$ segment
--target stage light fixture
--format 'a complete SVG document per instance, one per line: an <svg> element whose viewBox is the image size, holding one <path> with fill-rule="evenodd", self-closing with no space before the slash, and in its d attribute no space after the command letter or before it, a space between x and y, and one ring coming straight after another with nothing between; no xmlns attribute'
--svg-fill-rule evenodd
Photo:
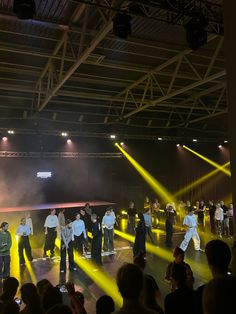
<svg viewBox="0 0 236 314"><path fill-rule="evenodd" d="M14 0L13 3L13 11L17 16L20 19L32 19L35 14L36 10L35 1L33 0Z"/></svg>
<svg viewBox="0 0 236 314"><path fill-rule="evenodd" d="M115 139L116 137L116 135L112 134L110 136L111 139Z"/></svg>
<svg viewBox="0 0 236 314"><path fill-rule="evenodd" d="M197 139L194 139L191 141L196 142L197 142Z"/></svg>
<svg viewBox="0 0 236 314"><path fill-rule="evenodd" d="M14 130L8 130L8 134L14 134L15 133Z"/></svg>
<svg viewBox="0 0 236 314"><path fill-rule="evenodd" d="M218 145L218 148L222 148L222 145Z"/></svg>
<svg viewBox="0 0 236 314"><path fill-rule="evenodd" d="M63 132L62 131L61 136L66 137L68 136L68 133L67 132Z"/></svg>
<svg viewBox="0 0 236 314"><path fill-rule="evenodd" d="M124 142L120 142L120 145L123 146L124 144Z"/></svg>
<svg viewBox="0 0 236 314"><path fill-rule="evenodd" d="M177 147L180 147L180 144L176 144Z"/></svg>
<svg viewBox="0 0 236 314"><path fill-rule="evenodd" d="M185 26L186 32L186 40L189 46L192 50L196 50L198 49L207 43L207 30L205 29L208 24L208 21L206 17L202 14L198 14L192 18L191 19Z"/></svg>
<svg viewBox="0 0 236 314"><path fill-rule="evenodd" d="M224 140L224 143L228 143L228 140Z"/></svg>
<svg viewBox="0 0 236 314"><path fill-rule="evenodd" d="M69 144L73 141L71 139L67 139L67 143Z"/></svg>
<svg viewBox="0 0 236 314"><path fill-rule="evenodd" d="M113 19L113 32L116 36L121 38L123 39L127 39L128 35L132 34L131 33L131 23L130 25L131 16L125 13L117 13Z"/></svg>
<svg viewBox="0 0 236 314"><path fill-rule="evenodd" d="M162 141L164 139L162 137L158 137L157 139L158 141Z"/></svg>
<svg viewBox="0 0 236 314"><path fill-rule="evenodd" d="M3 141L7 141L9 139L5 136L3 137L2 138Z"/></svg>

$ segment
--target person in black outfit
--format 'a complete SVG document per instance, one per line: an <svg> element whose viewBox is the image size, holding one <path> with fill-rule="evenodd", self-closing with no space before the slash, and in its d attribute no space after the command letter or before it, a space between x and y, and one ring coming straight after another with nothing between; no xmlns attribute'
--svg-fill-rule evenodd
<svg viewBox="0 0 236 314"><path fill-rule="evenodd" d="M80 219L84 221L86 233L87 235L88 231L91 232L91 217L85 210L85 208L81 208L80 211ZM85 252L89 251L89 247L90 245L88 237L89 238L88 236L86 239L85 238L83 242L84 250Z"/></svg>
<svg viewBox="0 0 236 314"><path fill-rule="evenodd" d="M186 283L187 279L186 269L184 265L182 264L175 264L174 266L173 264L172 275L172 280L175 282L176 290L170 293L165 297L164 304L165 310L165 314L174 314L172 313L181 314L197 314L196 309L196 292L193 290L187 287Z"/></svg>
<svg viewBox="0 0 236 314"><path fill-rule="evenodd" d="M99 265L102 265L101 253L102 247L102 229L100 224L97 220L97 216L96 214L92 214L91 216L92 226L92 237L93 235L91 246L91 257L94 262Z"/></svg>
<svg viewBox="0 0 236 314"><path fill-rule="evenodd" d="M143 213L139 212L138 214L139 220L138 225L136 229L136 233L134 245L133 250L133 255L134 257L140 254L141 252L145 257L146 253L146 249L145 245L146 239L146 228Z"/></svg>
<svg viewBox="0 0 236 314"><path fill-rule="evenodd" d="M215 206L213 201L211 201L213 200L209 201L209 211L210 221L211 229L211 233L214 234L216 233L215 222L215 214L216 206Z"/></svg>
<svg viewBox="0 0 236 314"><path fill-rule="evenodd" d="M220 201L221 208L223 209L224 218L223 223L223 234L226 235L227 235L227 216L228 208L224 203L224 201Z"/></svg>
<svg viewBox="0 0 236 314"><path fill-rule="evenodd" d="M165 223L166 231L166 245L167 247L171 247L172 245L173 227L173 226L175 222L176 212L172 204L167 204L166 209L165 216L166 214L166 225Z"/></svg>
<svg viewBox="0 0 236 314"><path fill-rule="evenodd" d="M128 233L133 234L134 236L135 232L135 217L137 212L135 208L135 205L133 201L130 201L129 203L129 207L127 212L128 214Z"/></svg>

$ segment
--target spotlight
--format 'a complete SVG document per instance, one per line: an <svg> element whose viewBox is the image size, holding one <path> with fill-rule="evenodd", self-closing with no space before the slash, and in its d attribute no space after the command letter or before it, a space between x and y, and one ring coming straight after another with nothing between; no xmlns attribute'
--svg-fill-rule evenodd
<svg viewBox="0 0 236 314"><path fill-rule="evenodd" d="M164 139L162 137L158 137L157 139L158 141L162 141Z"/></svg>
<svg viewBox="0 0 236 314"><path fill-rule="evenodd" d="M124 144L124 142L120 142L120 145L123 146Z"/></svg>
<svg viewBox="0 0 236 314"><path fill-rule="evenodd" d="M196 142L197 142L197 139L194 139L191 141Z"/></svg>
<svg viewBox="0 0 236 314"><path fill-rule="evenodd" d="M176 144L177 147L180 147L180 144Z"/></svg>
<svg viewBox="0 0 236 314"><path fill-rule="evenodd" d="M218 148L222 148L222 145L218 145Z"/></svg>
<svg viewBox="0 0 236 314"><path fill-rule="evenodd" d="M228 143L228 140L224 140L224 143Z"/></svg>
<svg viewBox="0 0 236 314"><path fill-rule="evenodd" d="M116 135L112 134L110 136L111 139L115 139L116 137Z"/></svg>
<svg viewBox="0 0 236 314"><path fill-rule="evenodd" d="M8 130L8 134L14 134L15 133L14 130Z"/></svg>
<svg viewBox="0 0 236 314"><path fill-rule="evenodd" d="M205 28L208 24L208 22L206 18L203 14L198 14L190 20L185 26L186 32L186 39L189 46L192 50L196 50L207 43L207 32Z"/></svg>
<svg viewBox="0 0 236 314"><path fill-rule="evenodd" d="M71 139L67 139L67 143L70 144L72 142Z"/></svg>
<svg viewBox="0 0 236 314"><path fill-rule="evenodd" d="M130 25L131 16L124 13L117 13L113 19L113 33L118 37L125 39L131 34L131 23Z"/></svg>
<svg viewBox="0 0 236 314"><path fill-rule="evenodd" d="M32 19L35 13L36 8L34 0L14 0L13 5L13 12L16 14L19 19Z"/></svg>
<svg viewBox="0 0 236 314"><path fill-rule="evenodd" d="M3 137L2 138L3 141L7 141L9 139L5 136Z"/></svg>
<svg viewBox="0 0 236 314"><path fill-rule="evenodd" d="M62 131L61 136L66 137L68 136L68 133L67 132L63 132Z"/></svg>

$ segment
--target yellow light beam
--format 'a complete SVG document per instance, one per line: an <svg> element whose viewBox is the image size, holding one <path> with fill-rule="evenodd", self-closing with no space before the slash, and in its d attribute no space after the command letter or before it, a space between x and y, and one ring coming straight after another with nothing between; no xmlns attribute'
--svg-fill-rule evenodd
<svg viewBox="0 0 236 314"><path fill-rule="evenodd" d="M185 145L182 146L187 150L191 152L197 156L213 166L223 172L228 176L231 176L231 172L223 167L223 166L215 162L195 151L191 149Z"/></svg>
<svg viewBox="0 0 236 314"><path fill-rule="evenodd" d="M195 181L192 182L187 185L179 190L174 195L176 198L182 195L196 186L204 182L209 179L216 174L221 171L223 170L218 168L214 170L201 177ZM228 162L223 165L222 164L222 168L224 168L230 165L230 162Z"/></svg>
<svg viewBox="0 0 236 314"><path fill-rule="evenodd" d="M175 200L173 196L168 192L166 188L165 188L146 170L136 161L135 161L133 157L132 157L117 143L115 144L123 154L129 161L139 173L143 178L156 193L166 202L175 202Z"/></svg>
<svg viewBox="0 0 236 314"><path fill-rule="evenodd" d="M38 280L37 280L34 270L33 270L31 262L26 258L25 261L26 266L31 278L32 282L32 283L36 284Z"/></svg>
<svg viewBox="0 0 236 314"><path fill-rule="evenodd" d="M90 260L84 259L78 252L74 251L74 260L77 265L96 283L98 287L102 289L106 294L111 296L118 307L121 307L123 303L122 298L118 290L115 279L110 276L100 267L94 263ZM60 247L60 241L57 237L56 241L56 245L59 249Z"/></svg>
<svg viewBox="0 0 236 314"><path fill-rule="evenodd" d="M167 261L167 262L171 262L174 260L173 255L173 253L169 250L154 245L148 242L146 242L146 249L148 252L153 254ZM200 265L202 270L204 273L208 273L209 271L207 265L206 266L204 262L200 263L199 261L195 261L192 259L187 259L191 266L193 270L199 271L199 265ZM114 231L116 235L128 240L130 242L134 243L135 237L129 234L127 234L116 229Z"/></svg>

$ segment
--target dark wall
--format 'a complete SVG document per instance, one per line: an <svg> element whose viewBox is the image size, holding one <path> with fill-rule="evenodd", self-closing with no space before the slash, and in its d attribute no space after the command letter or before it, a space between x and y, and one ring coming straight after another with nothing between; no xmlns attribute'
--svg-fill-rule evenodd
<svg viewBox="0 0 236 314"><path fill-rule="evenodd" d="M153 198L155 194L133 167L126 158L116 159L91 158L83 159L46 159L0 158L0 206L14 206L28 204L36 204L47 202L79 201L90 200L104 200L116 202L120 206L125 206L130 199L135 199L140 207L146 194ZM126 143L126 151L133 157L172 193L215 168L183 148L177 148L173 142L130 141ZM23 142L22 137L18 136L8 142L8 147L0 147L0 150L37 151L76 151L84 153L101 152L119 152L109 140L93 139L80 139L73 142L69 149L64 139L53 137L43 137L39 136L34 139L26 138ZM186 200L190 198L194 200L202 198L206 200L211 199L225 199L230 193L230 178L220 173L179 198ZM216 144L189 143L188 146L222 165L229 160L228 150L224 148L220 151ZM52 171L53 175L52 179L36 179L36 171Z"/></svg>

